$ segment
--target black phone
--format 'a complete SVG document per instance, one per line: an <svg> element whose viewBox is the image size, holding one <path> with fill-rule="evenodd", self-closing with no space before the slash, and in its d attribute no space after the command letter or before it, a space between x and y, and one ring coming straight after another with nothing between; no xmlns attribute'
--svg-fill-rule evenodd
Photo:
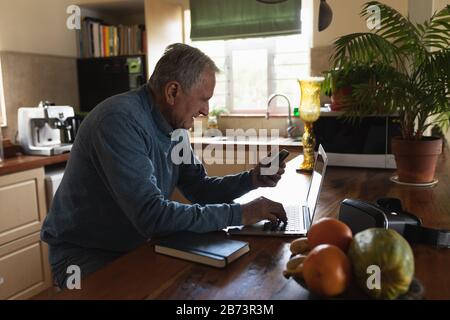
<svg viewBox="0 0 450 320"><path fill-rule="evenodd" d="M280 152L273 156L270 156L270 161L267 161L267 163L263 165L269 167L270 167L274 160L278 158L278 164L282 163L288 157L290 153L286 149L282 149Z"/></svg>
<svg viewBox="0 0 450 320"><path fill-rule="evenodd" d="M289 155L290 153L286 149L282 149L279 153L278 155L279 159L279 163L280 163L286 160L286 159Z"/></svg>

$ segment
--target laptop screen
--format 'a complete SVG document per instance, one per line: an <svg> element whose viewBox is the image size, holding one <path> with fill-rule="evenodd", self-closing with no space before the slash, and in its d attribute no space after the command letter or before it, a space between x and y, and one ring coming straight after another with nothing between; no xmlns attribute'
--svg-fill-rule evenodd
<svg viewBox="0 0 450 320"><path fill-rule="evenodd" d="M310 221L312 224L315 209L318 199L320 192L322 181L325 174L326 165L327 161L325 153L320 145L319 152L316 157L314 169L309 189L306 202L308 209L310 217Z"/></svg>

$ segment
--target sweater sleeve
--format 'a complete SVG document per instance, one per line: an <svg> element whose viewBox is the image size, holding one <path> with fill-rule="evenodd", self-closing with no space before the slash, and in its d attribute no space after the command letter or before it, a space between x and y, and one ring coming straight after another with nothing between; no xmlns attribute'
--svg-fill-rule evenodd
<svg viewBox="0 0 450 320"><path fill-rule="evenodd" d="M250 172L246 171L233 175L229 175L222 177L213 177L207 176L206 170L202 164L193 164L180 165L180 174L178 184L178 186L187 199L194 203L204 204L213 203L228 203L254 189L251 182Z"/></svg>
<svg viewBox="0 0 450 320"><path fill-rule="evenodd" d="M150 157L143 130L131 120L111 114L103 118L92 137L92 142L94 150L93 161L111 195L118 205L140 234L147 238L179 231L208 232L222 229L230 225L241 225L242 213L240 204L194 205L185 205L165 199L157 185L154 165Z"/></svg>

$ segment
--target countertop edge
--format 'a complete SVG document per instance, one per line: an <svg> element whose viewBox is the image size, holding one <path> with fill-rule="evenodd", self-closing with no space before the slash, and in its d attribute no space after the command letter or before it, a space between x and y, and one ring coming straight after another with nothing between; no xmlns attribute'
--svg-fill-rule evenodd
<svg viewBox="0 0 450 320"><path fill-rule="evenodd" d="M237 146L247 146L245 147L254 146L275 146L284 147L297 148L302 149L302 143L298 141L287 141L285 139L270 141L247 140L237 141L229 140L231 141L220 141L212 140L207 138L203 138L191 137L190 140L191 145L200 145L207 146L205 145L224 146L230 145Z"/></svg>
<svg viewBox="0 0 450 320"><path fill-rule="evenodd" d="M7 158L0 163L0 176L41 167L61 163L67 162L70 156L70 152L58 155L51 156L21 155ZM227 145L234 145L234 147L241 146L245 146L246 148L260 146L266 146L266 147L274 145L269 142L253 141L206 141L202 139L198 140L194 139L190 141L192 145L199 144L204 148L208 145L224 146ZM302 148L300 142L292 142L290 143L283 143L277 144L279 147L291 149L298 149L300 152Z"/></svg>
<svg viewBox="0 0 450 320"><path fill-rule="evenodd" d="M67 162L70 156L70 152L58 155L52 156L43 156L23 155L7 158L0 163L0 176L4 175L18 172L37 168L49 165Z"/></svg>

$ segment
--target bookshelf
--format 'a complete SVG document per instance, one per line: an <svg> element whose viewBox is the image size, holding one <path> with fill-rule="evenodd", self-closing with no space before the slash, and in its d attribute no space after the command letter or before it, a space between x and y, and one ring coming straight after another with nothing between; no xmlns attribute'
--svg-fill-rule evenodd
<svg viewBox="0 0 450 320"><path fill-rule="evenodd" d="M145 55L147 52L147 37L145 25L145 9L144 0L117 0L113 1L91 0L78 1L81 9L81 29L78 33L78 58L101 58L117 56L140 55Z"/></svg>
<svg viewBox="0 0 450 320"><path fill-rule="evenodd" d="M83 17L82 28L79 34L79 56L83 58L91 58L132 55L141 55L145 53L147 49L146 41L146 34L145 25L125 25L121 24L117 25L113 25L99 19L88 17Z"/></svg>
<svg viewBox="0 0 450 320"><path fill-rule="evenodd" d="M77 39L78 49L77 69L80 104L80 116L83 117L99 103L110 96L135 89L147 82L147 39L145 9L145 0L78 0L77 4L81 10L81 30L79 30Z"/></svg>
<svg viewBox="0 0 450 320"><path fill-rule="evenodd" d="M100 19L112 25L144 25L146 32L146 47L143 53L146 57L148 75L152 71L167 45L177 42L184 42L183 32L184 24L184 14L183 10L188 7L188 0L76 0L76 4L81 8L81 13L82 17L90 17Z"/></svg>

